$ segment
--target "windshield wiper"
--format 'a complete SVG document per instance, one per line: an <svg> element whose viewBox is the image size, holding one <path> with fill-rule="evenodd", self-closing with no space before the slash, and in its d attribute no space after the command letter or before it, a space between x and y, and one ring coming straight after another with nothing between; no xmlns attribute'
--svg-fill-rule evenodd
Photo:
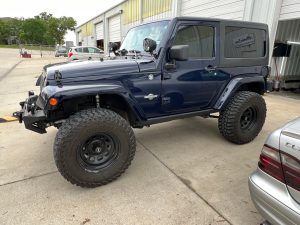
<svg viewBox="0 0 300 225"><path fill-rule="evenodd" d="M135 49L127 51L130 53L134 53L135 58L137 58L137 54L141 55L141 51L137 50L133 50Z"/></svg>
<svg viewBox="0 0 300 225"><path fill-rule="evenodd" d="M141 54L143 53L139 50L131 49L132 50L123 49L121 50L119 50L120 55L123 56L134 56L132 57L137 58L139 56L150 56L147 54Z"/></svg>

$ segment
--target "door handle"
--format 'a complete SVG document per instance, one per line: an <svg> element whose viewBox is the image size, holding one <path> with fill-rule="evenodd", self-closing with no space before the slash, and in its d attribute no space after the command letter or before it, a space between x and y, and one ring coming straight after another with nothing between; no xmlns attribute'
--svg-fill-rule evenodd
<svg viewBox="0 0 300 225"><path fill-rule="evenodd" d="M149 94L145 96L144 95L144 99L152 100L158 97L158 95L155 95L151 93Z"/></svg>
<svg viewBox="0 0 300 225"><path fill-rule="evenodd" d="M205 67L205 69L207 72L211 72L216 70L216 66L209 65Z"/></svg>

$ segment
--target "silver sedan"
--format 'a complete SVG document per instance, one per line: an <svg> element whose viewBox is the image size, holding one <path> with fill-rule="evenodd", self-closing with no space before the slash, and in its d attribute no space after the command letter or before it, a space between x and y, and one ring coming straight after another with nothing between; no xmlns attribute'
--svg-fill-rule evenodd
<svg viewBox="0 0 300 225"><path fill-rule="evenodd" d="M266 141L261 153L257 169L249 178L249 187L252 200L255 206L262 216L272 225L300 225L300 118L299 118L290 122L281 128L273 131Z"/></svg>

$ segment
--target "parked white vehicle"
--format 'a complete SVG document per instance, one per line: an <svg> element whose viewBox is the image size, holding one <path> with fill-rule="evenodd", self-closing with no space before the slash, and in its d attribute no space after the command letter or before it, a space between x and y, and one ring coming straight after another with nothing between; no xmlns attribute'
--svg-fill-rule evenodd
<svg viewBox="0 0 300 225"><path fill-rule="evenodd" d="M78 60L99 60L104 57L104 51L95 47L83 46L79 46L75 47L71 47L69 50L68 55L68 59L69 61Z"/></svg>

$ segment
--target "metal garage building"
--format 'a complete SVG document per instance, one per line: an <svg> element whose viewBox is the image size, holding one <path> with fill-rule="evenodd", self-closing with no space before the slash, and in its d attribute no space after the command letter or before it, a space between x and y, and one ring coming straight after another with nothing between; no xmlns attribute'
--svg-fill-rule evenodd
<svg viewBox="0 0 300 225"><path fill-rule="evenodd" d="M299 61L300 49L300 0L126 0L99 15L75 29L77 45L87 45L100 47L107 52L109 42L116 42L120 44L122 39L130 28L141 23L168 17L183 16L191 16L220 18L251 21L266 23L269 25L270 41L271 46L275 45L277 48L278 42L282 49L281 53L269 61L272 68L272 75L276 78L282 78L284 87L299 87L300 83L300 65ZM271 54L274 48L270 48ZM287 52L285 55L283 50Z"/></svg>

